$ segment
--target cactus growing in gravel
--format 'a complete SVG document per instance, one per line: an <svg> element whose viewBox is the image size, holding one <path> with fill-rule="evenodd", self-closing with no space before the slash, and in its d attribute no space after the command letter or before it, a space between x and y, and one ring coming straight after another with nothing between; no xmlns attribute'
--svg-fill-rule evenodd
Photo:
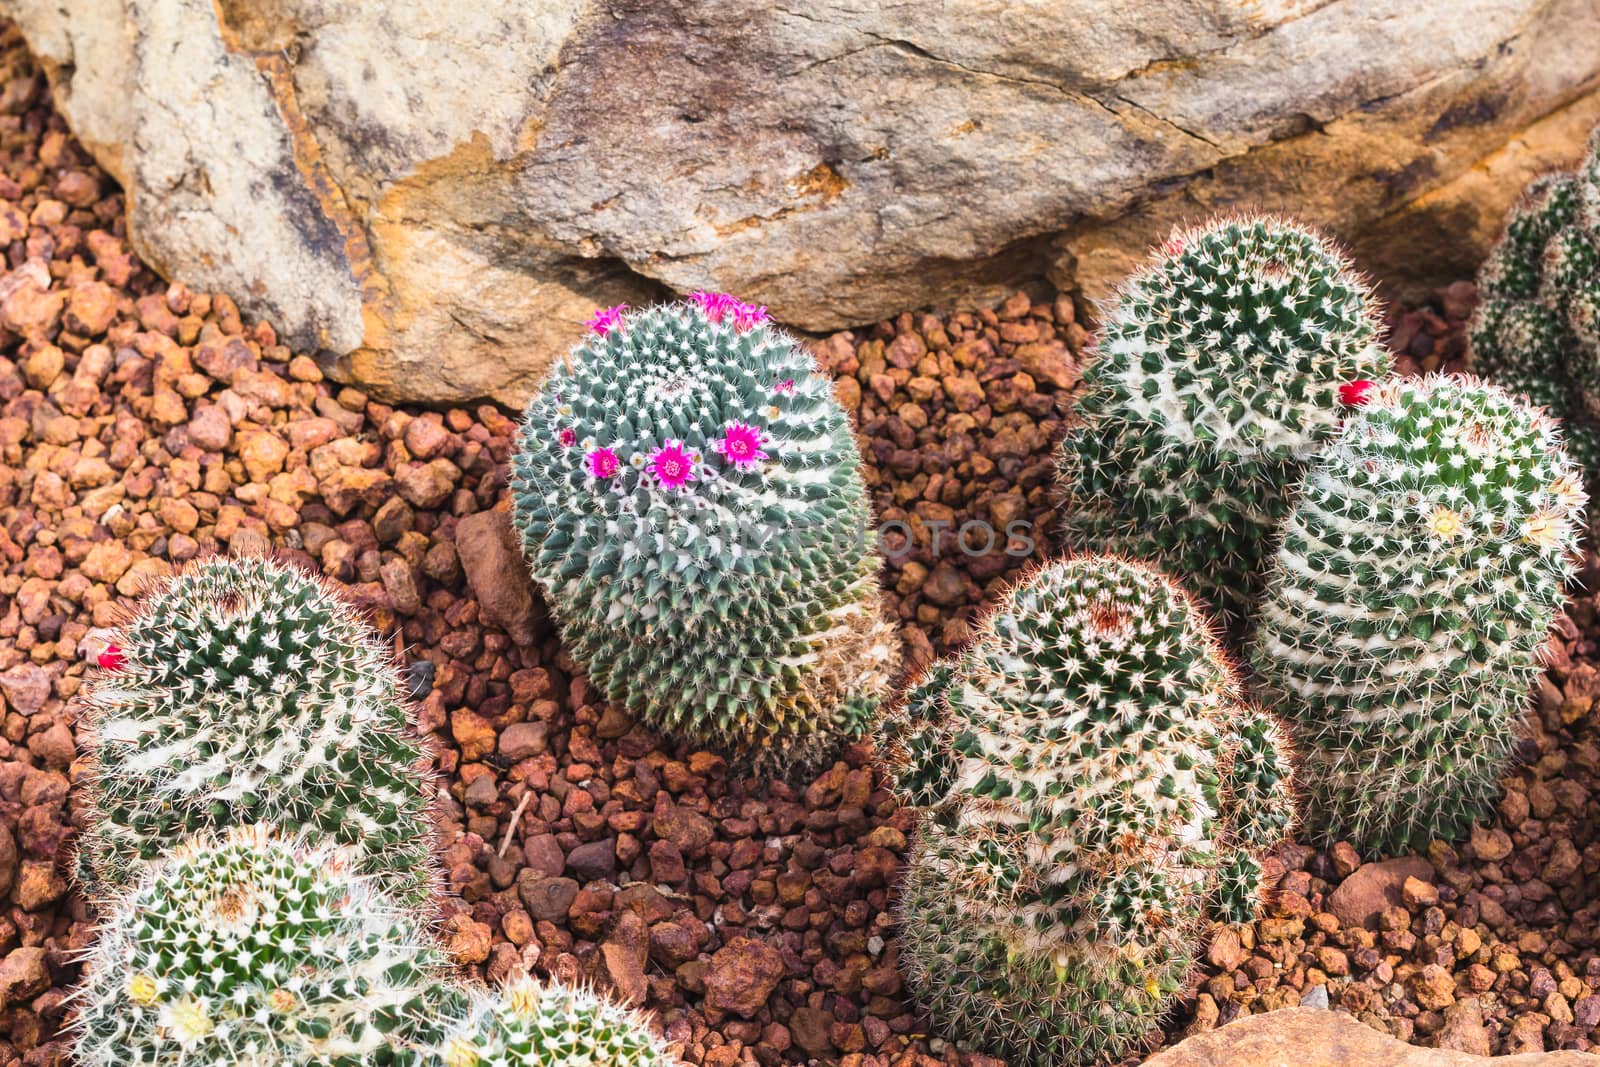
<svg viewBox="0 0 1600 1067"><path fill-rule="evenodd" d="M1581 464L1593 472L1600 457L1596 423L1600 418L1600 131L1597 127L1578 168L1572 174L1548 175L1533 181L1511 213L1502 240L1492 252L1478 278L1482 298L1469 329L1475 369L1568 420L1568 446Z"/></svg>
<svg viewBox="0 0 1600 1067"><path fill-rule="evenodd" d="M384 1064L423 1064L426 1049L438 1039L434 1015L458 1009L442 981L446 962L423 931L367 877L356 874L350 851L328 844L306 845L256 826L192 839L144 871L138 883L118 900L89 957L89 975L77 993L76 1061L95 1066L209 1064L357 1067Z"/></svg>
<svg viewBox="0 0 1600 1067"><path fill-rule="evenodd" d="M1252 663L1265 691L1295 724L1309 796L1308 821L1324 840L1351 840L1361 847L1387 851L1460 836L1490 808L1524 722L1541 648L1563 604L1586 500L1579 470L1564 454L1556 421L1495 386L1474 379L1434 378L1389 382L1374 391L1342 432L1316 459L1283 537L1252 649Z"/></svg>
<svg viewBox="0 0 1600 1067"><path fill-rule="evenodd" d="M1262 897L1259 854L1287 835L1293 815L1289 762L1271 718L1243 704L1238 680L1205 620L1186 594L1147 565L1088 555L1048 565L1010 593L980 627L967 653L934 666L881 727L880 748L898 793L928 806L901 899L901 946L913 989L948 1031L1014 1063L1061 1064L1122 1056L1155 1024L1189 971L1198 932L1208 920L1249 921Z"/></svg>
<svg viewBox="0 0 1600 1067"><path fill-rule="evenodd" d="M1190 584L1233 624L1243 620L1256 591L1273 532L1287 511L1304 459L1337 424L1356 389L1388 372L1389 356L1381 346L1373 296L1332 244L1299 226L1277 217L1223 218L1198 229L1175 233L1125 285L1098 341L1098 354L1086 377L1090 389L1078 408L1084 421L1064 439L1060 455L1066 541L1074 548L1118 551L1156 562Z"/></svg>
<svg viewBox="0 0 1600 1067"><path fill-rule="evenodd" d="M763 762L788 765L813 761L844 736L858 731L890 683L897 659L894 633L881 615L870 509L849 422L805 348L765 322L765 310L703 292L686 301L639 311L616 309L597 315L584 342L553 371L527 410L512 476L514 515L534 576L543 585L570 649L602 690L661 730Z"/></svg>
<svg viewBox="0 0 1600 1067"><path fill-rule="evenodd" d="M135 865L157 857L175 842L199 831L263 822L292 831L313 830L359 849L361 870L380 875L391 890L414 902L425 899L433 884L431 786L426 752L389 656L360 618L323 582L272 560L214 558L193 564L149 597L106 655L86 703L92 761L88 784L92 823L80 841L80 875L93 889L110 890L132 879Z"/></svg>
<svg viewBox="0 0 1600 1067"><path fill-rule="evenodd" d="M569 1064L584 1064L596 1067L673 1067L679 1062L652 1032L644 1018L597 995L586 988L521 979L494 997L475 997L464 1019L446 1035L438 1058L443 1067L562 1067Z"/></svg>

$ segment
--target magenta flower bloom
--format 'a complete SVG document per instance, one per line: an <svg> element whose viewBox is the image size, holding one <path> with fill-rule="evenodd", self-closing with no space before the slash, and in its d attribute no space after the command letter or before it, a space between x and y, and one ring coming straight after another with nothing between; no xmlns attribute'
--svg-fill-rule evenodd
<svg viewBox="0 0 1600 1067"><path fill-rule="evenodd" d="M648 468L662 486L669 488L676 488L696 479L694 472L695 457L683 449L681 442L675 441L667 441L664 446L656 450L649 458Z"/></svg>
<svg viewBox="0 0 1600 1067"><path fill-rule="evenodd" d="M586 324L589 329L603 337L608 336L611 331L621 325L623 321L623 314L630 308L626 303L596 311Z"/></svg>
<svg viewBox="0 0 1600 1067"><path fill-rule="evenodd" d="M795 384L794 379L790 378L777 383L773 388L776 393L783 395L792 395L795 391Z"/></svg>
<svg viewBox="0 0 1600 1067"><path fill-rule="evenodd" d="M122 649L114 644L110 644L97 656L97 664L103 669L110 671L120 671L126 666L126 656Z"/></svg>
<svg viewBox="0 0 1600 1067"><path fill-rule="evenodd" d="M734 309L734 327L740 332L745 332L757 326L762 325L768 322L768 314L766 306L761 306L740 302L736 302Z"/></svg>
<svg viewBox="0 0 1600 1067"><path fill-rule="evenodd" d="M576 444L577 440L577 436L575 430L570 427L564 427L559 431L557 436L559 444L563 448L569 448Z"/></svg>
<svg viewBox="0 0 1600 1067"><path fill-rule="evenodd" d="M748 466L769 458L767 454L761 451L761 447L765 442L765 438L761 431L755 427L741 422L732 422L725 427L723 439L714 446L719 453L736 466Z"/></svg>
<svg viewBox="0 0 1600 1067"><path fill-rule="evenodd" d="M698 290L689 294L688 299L698 305L706 317L714 323L721 324L725 316L736 311L742 304L729 294Z"/></svg>
<svg viewBox="0 0 1600 1067"><path fill-rule="evenodd" d="M598 448L586 454L586 464L588 472L592 477L603 480L613 477L620 468L620 462L616 453L611 448Z"/></svg>

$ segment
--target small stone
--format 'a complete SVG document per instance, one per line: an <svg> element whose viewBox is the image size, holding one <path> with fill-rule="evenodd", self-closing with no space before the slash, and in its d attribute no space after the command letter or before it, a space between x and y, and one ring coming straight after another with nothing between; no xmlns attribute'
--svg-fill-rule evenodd
<svg viewBox="0 0 1600 1067"><path fill-rule="evenodd" d="M537 920L556 922L565 922L579 891L579 883L571 878L561 877L552 877L537 880L519 888L519 893L527 912Z"/></svg>
<svg viewBox="0 0 1600 1067"><path fill-rule="evenodd" d="M612 879L616 870L616 854L614 841L604 840L579 845L568 854L566 859L567 867L581 883Z"/></svg>
<svg viewBox="0 0 1600 1067"><path fill-rule="evenodd" d="M469 584L486 620L502 627L518 645L528 645L534 641L536 614L534 597L529 573L505 513L500 511L478 512L462 519L456 528L455 547Z"/></svg>
<svg viewBox="0 0 1600 1067"><path fill-rule="evenodd" d="M498 745L500 754L510 761L515 762L542 754L548 750L548 726L542 721L515 723L507 727L500 733Z"/></svg>
<svg viewBox="0 0 1600 1067"><path fill-rule="evenodd" d="M232 429L227 416L220 407L211 406L199 409L191 416L187 428L188 439L198 447L209 452L221 452L228 447L232 439Z"/></svg>
<svg viewBox="0 0 1600 1067"><path fill-rule="evenodd" d="M1435 964L1429 964L1411 978L1410 990L1414 999L1418 1005L1426 1010L1441 1010L1455 1003L1455 980L1445 968Z"/></svg>
<svg viewBox="0 0 1600 1067"><path fill-rule="evenodd" d="M764 1005L785 973L784 959L778 950L760 941L746 937L736 937L711 956L710 967L705 979L707 1007L713 1010L750 1018Z"/></svg>
<svg viewBox="0 0 1600 1067"><path fill-rule="evenodd" d="M22 1005L50 987L51 977L47 964L48 950L41 947L21 947L10 950L0 961L0 1011Z"/></svg>
<svg viewBox="0 0 1600 1067"><path fill-rule="evenodd" d="M1341 883L1327 898L1327 910L1333 914L1344 928L1376 927L1378 916L1387 908L1399 906L1402 902L1402 887L1407 878L1424 880L1433 878L1433 868L1426 860L1412 856L1363 865Z"/></svg>
<svg viewBox="0 0 1600 1067"><path fill-rule="evenodd" d="M1444 1009L1444 1024L1436 1037L1436 1046L1441 1049L1453 1050L1480 1056L1489 1056L1492 1051L1490 1036L1483 1020L1481 1005L1477 998L1469 997L1456 1002Z"/></svg>

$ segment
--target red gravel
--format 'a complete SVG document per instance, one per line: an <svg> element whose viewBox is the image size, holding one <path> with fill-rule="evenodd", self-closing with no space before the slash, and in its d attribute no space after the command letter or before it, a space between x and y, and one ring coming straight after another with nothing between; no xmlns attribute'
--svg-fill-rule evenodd
<svg viewBox="0 0 1600 1067"><path fill-rule="evenodd" d="M422 715L435 740L449 814L444 856L454 891L442 932L463 969L495 981L523 970L587 978L654 1012L690 1062L716 1065L835 1059L854 1065L966 1059L933 1040L905 994L897 968L891 892L914 820L882 790L861 747L801 789L731 779L717 755L672 747L602 702L563 651L509 539L501 504L513 424L494 406L436 412L389 406L324 379L315 361L280 346L270 325L244 323L229 298L165 285L127 250L121 193L70 138L14 33L0 52L0 428L0 1064L63 1062L64 990L77 979L74 957L93 937L89 912L63 876L79 811L69 793L76 760L72 704L97 627L114 623L148 580L197 555L263 543L339 580L433 677ZM1293 1002L1326 982L1331 1002L1401 1036L1486 1050L1588 1046L1600 1017L1594 914L1600 843L1587 812L1600 758L1595 604L1579 596L1540 699L1526 767L1514 775L1497 824L1406 869L1290 847L1275 915L1250 928L1218 931L1175 1031ZM914 661L960 644L975 611L1026 559L931 548L936 530L1031 521L1040 554L1048 547L1052 456L1086 337L1069 298L1039 304L1020 294L993 311L913 315L819 342L819 354L858 420L879 515L913 529L912 551L883 574ZM1395 342L1423 368L1456 363L1472 287L1459 285L1399 322Z"/></svg>

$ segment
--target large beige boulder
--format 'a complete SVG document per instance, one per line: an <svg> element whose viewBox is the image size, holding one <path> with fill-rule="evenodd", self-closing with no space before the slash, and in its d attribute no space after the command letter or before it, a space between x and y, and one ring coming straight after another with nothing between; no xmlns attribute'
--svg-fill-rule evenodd
<svg viewBox="0 0 1600 1067"><path fill-rule="evenodd" d="M1522 1054L1493 1058L1455 1050L1414 1047L1367 1027L1347 1014L1324 1009L1289 1008L1245 1017L1215 1030L1189 1038L1147 1060L1143 1067L1600 1067L1600 1056L1570 1051Z"/></svg>
<svg viewBox="0 0 1600 1067"><path fill-rule="evenodd" d="M820 331L872 321L910 307L984 299L1019 283L1049 279L1100 296L1173 222L1240 205L1295 211L1351 240L1367 266L1403 286L1456 278L1470 270L1529 171L1570 161L1600 110L1600 2L1584 0L957 0L936 4L719 0L496 0L461 5L424 0L0 0L43 61L74 130L128 189L132 239L155 268L196 286L222 290L385 396L522 401L551 357L571 344L592 307L703 287L735 291L797 327Z"/></svg>

